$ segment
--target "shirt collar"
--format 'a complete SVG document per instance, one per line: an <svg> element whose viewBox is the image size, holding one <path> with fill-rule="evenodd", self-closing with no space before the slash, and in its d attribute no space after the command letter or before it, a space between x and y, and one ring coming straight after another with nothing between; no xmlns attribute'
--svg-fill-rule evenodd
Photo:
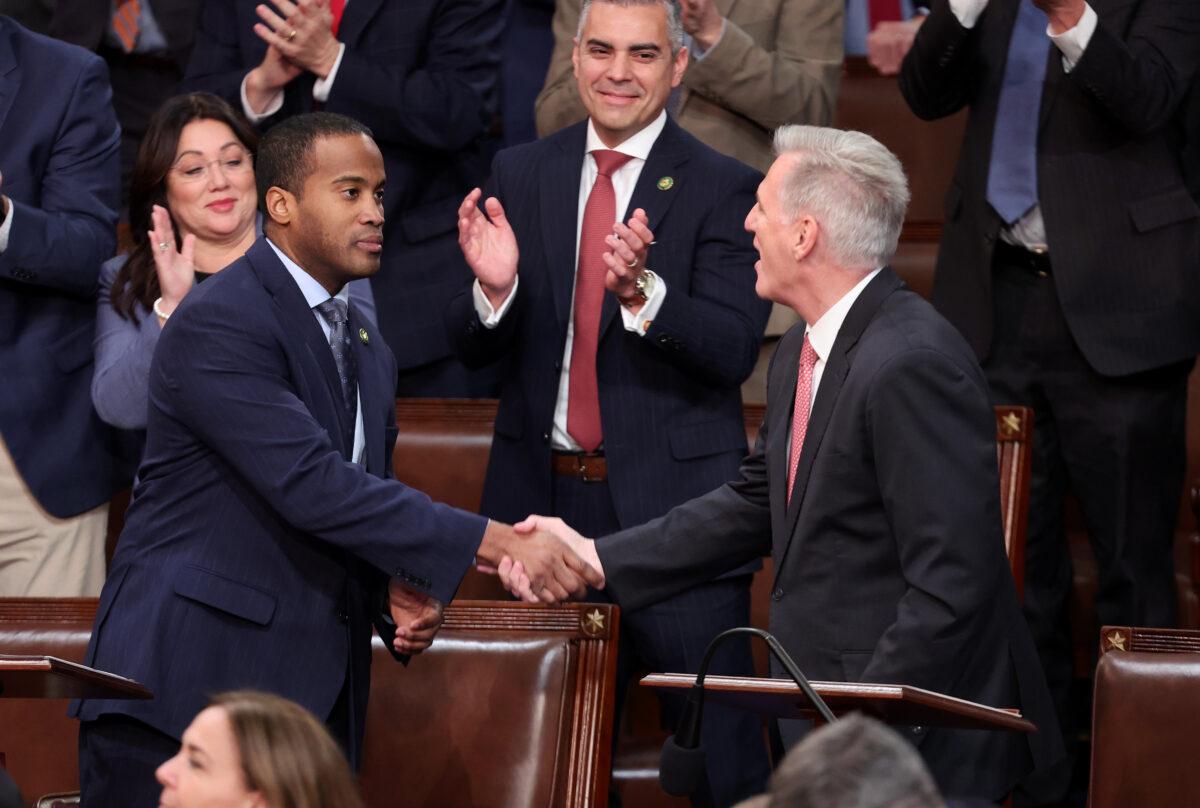
<svg viewBox="0 0 1200 808"><path fill-rule="evenodd" d="M286 255L267 237L266 242L274 251L301 291L310 309L314 308L332 297L320 283ZM349 304L349 294L347 285L343 285L337 294L333 296Z"/></svg>
<svg viewBox="0 0 1200 808"><path fill-rule="evenodd" d="M817 322L808 326L807 333L811 344L822 362L827 361L844 320L853 304L866 286L883 268L877 268L866 276L823 314Z"/></svg>
<svg viewBox="0 0 1200 808"><path fill-rule="evenodd" d="M643 161L647 159L652 147L666 125L667 114L664 108L655 120L638 132L616 146L613 150ZM588 122L586 144L586 151L589 155L592 151L610 149L602 141L595 130L593 121L589 118Z"/></svg>

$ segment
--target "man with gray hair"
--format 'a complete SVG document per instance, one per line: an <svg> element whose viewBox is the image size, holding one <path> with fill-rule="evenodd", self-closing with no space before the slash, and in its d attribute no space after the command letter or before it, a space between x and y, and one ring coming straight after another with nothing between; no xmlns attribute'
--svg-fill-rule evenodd
<svg viewBox="0 0 1200 808"><path fill-rule="evenodd" d="M802 319L780 342L768 374L767 411L753 450L736 479L641 526L588 542L556 520L533 516L517 529L538 525L554 529L607 574L607 593L624 609L638 609L761 555L773 555L770 627L807 675L818 680L907 684L998 707L1019 708L1038 726L1053 726L1052 707L1009 571L1001 529L994 415L981 369L962 336L885 265L894 252L910 193L900 163L884 146L863 133L795 126L776 132L777 157L744 224L755 236L758 295L794 308ZM1023 774L1053 758L1056 733L1028 734L915 727L904 730L922 754L944 793L1000 801ZM799 741L808 726L797 721L780 721L781 736L787 746ZM525 588L519 569L505 567L506 582L526 598L547 595ZM772 676L787 676L772 660Z"/></svg>
<svg viewBox="0 0 1200 808"><path fill-rule="evenodd" d="M897 733L876 720L856 713L815 731L790 751L773 775L768 808L946 808L929 772L914 747Z"/></svg>

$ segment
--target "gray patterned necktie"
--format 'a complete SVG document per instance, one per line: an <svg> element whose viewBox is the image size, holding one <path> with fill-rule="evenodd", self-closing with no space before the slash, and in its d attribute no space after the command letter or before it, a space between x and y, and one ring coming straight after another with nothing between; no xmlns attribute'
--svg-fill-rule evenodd
<svg viewBox="0 0 1200 808"><path fill-rule="evenodd" d="M330 345L340 381L346 417L345 447L352 452L357 411L357 391L358 381L356 365L349 334L347 305L342 299L330 298L315 307L331 327Z"/></svg>

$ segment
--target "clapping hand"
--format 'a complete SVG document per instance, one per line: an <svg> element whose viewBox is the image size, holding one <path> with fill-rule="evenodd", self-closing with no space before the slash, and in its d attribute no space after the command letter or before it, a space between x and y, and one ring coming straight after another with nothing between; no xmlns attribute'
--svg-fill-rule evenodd
<svg viewBox="0 0 1200 808"><path fill-rule="evenodd" d="M519 253L516 237L499 200L491 196L485 203L487 216L477 207L483 192L476 187L465 198L458 211L459 243L464 256L493 307L498 309L512 291L517 273Z"/></svg>
<svg viewBox="0 0 1200 808"><path fill-rule="evenodd" d="M389 583L388 596L390 613L396 625L393 647L397 653L413 655L418 654L429 647L442 624L444 607L441 602L405 585L394 577Z"/></svg>

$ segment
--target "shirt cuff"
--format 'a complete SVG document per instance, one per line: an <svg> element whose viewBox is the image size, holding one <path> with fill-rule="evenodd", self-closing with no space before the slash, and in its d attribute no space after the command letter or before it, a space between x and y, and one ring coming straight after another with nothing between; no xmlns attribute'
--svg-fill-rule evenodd
<svg viewBox="0 0 1200 808"><path fill-rule="evenodd" d="M949 0L950 7L954 15L963 27L969 29L974 27L979 17L987 6L988 0ZM1029 0L1021 0L1025 3Z"/></svg>
<svg viewBox="0 0 1200 808"><path fill-rule="evenodd" d="M11 198L8 198L8 213L2 225L0 225L0 253L2 253L7 249L9 237L15 212L15 204Z"/></svg>
<svg viewBox="0 0 1200 808"><path fill-rule="evenodd" d="M275 114L282 108L284 96L283 90L278 90L262 113L255 112L250 105L246 92L248 74L243 79L240 88L240 96L244 114L251 123L258 123Z"/></svg>
<svg viewBox="0 0 1200 808"><path fill-rule="evenodd" d="M656 281L652 292L646 301L636 314L632 312L624 306L620 306L623 323L626 330L634 333L641 337L645 336L651 323L661 308L666 294L666 285L662 278L646 269L647 273L654 275Z"/></svg>
<svg viewBox="0 0 1200 808"><path fill-rule="evenodd" d="M1062 55L1065 72L1070 72L1082 56L1096 28L1098 21L1098 16L1094 10L1089 4L1085 4L1083 15L1074 27L1057 35L1049 33L1049 26L1047 26L1047 33Z"/></svg>
<svg viewBox="0 0 1200 808"><path fill-rule="evenodd" d="M722 17L721 31L711 47L707 49L702 49L699 43L693 37L692 40L693 47L689 49L690 55L698 62L704 59L706 55L718 46L724 34L727 24L727 19Z"/></svg>
<svg viewBox="0 0 1200 808"><path fill-rule="evenodd" d="M494 308L484 292L478 279L474 281L472 289L474 303L476 312L485 328L491 329L495 328L503 317L511 307L519 286L519 274L514 280L514 287L498 309Z"/></svg>
<svg viewBox="0 0 1200 808"><path fill-rule="evenodd" d="M328 75L324 78L318 78L315 82L313 88L313 97L315 101L323 103L327 101L338 72L346 47L344 43L340 43L337 57Z"/></svg>

